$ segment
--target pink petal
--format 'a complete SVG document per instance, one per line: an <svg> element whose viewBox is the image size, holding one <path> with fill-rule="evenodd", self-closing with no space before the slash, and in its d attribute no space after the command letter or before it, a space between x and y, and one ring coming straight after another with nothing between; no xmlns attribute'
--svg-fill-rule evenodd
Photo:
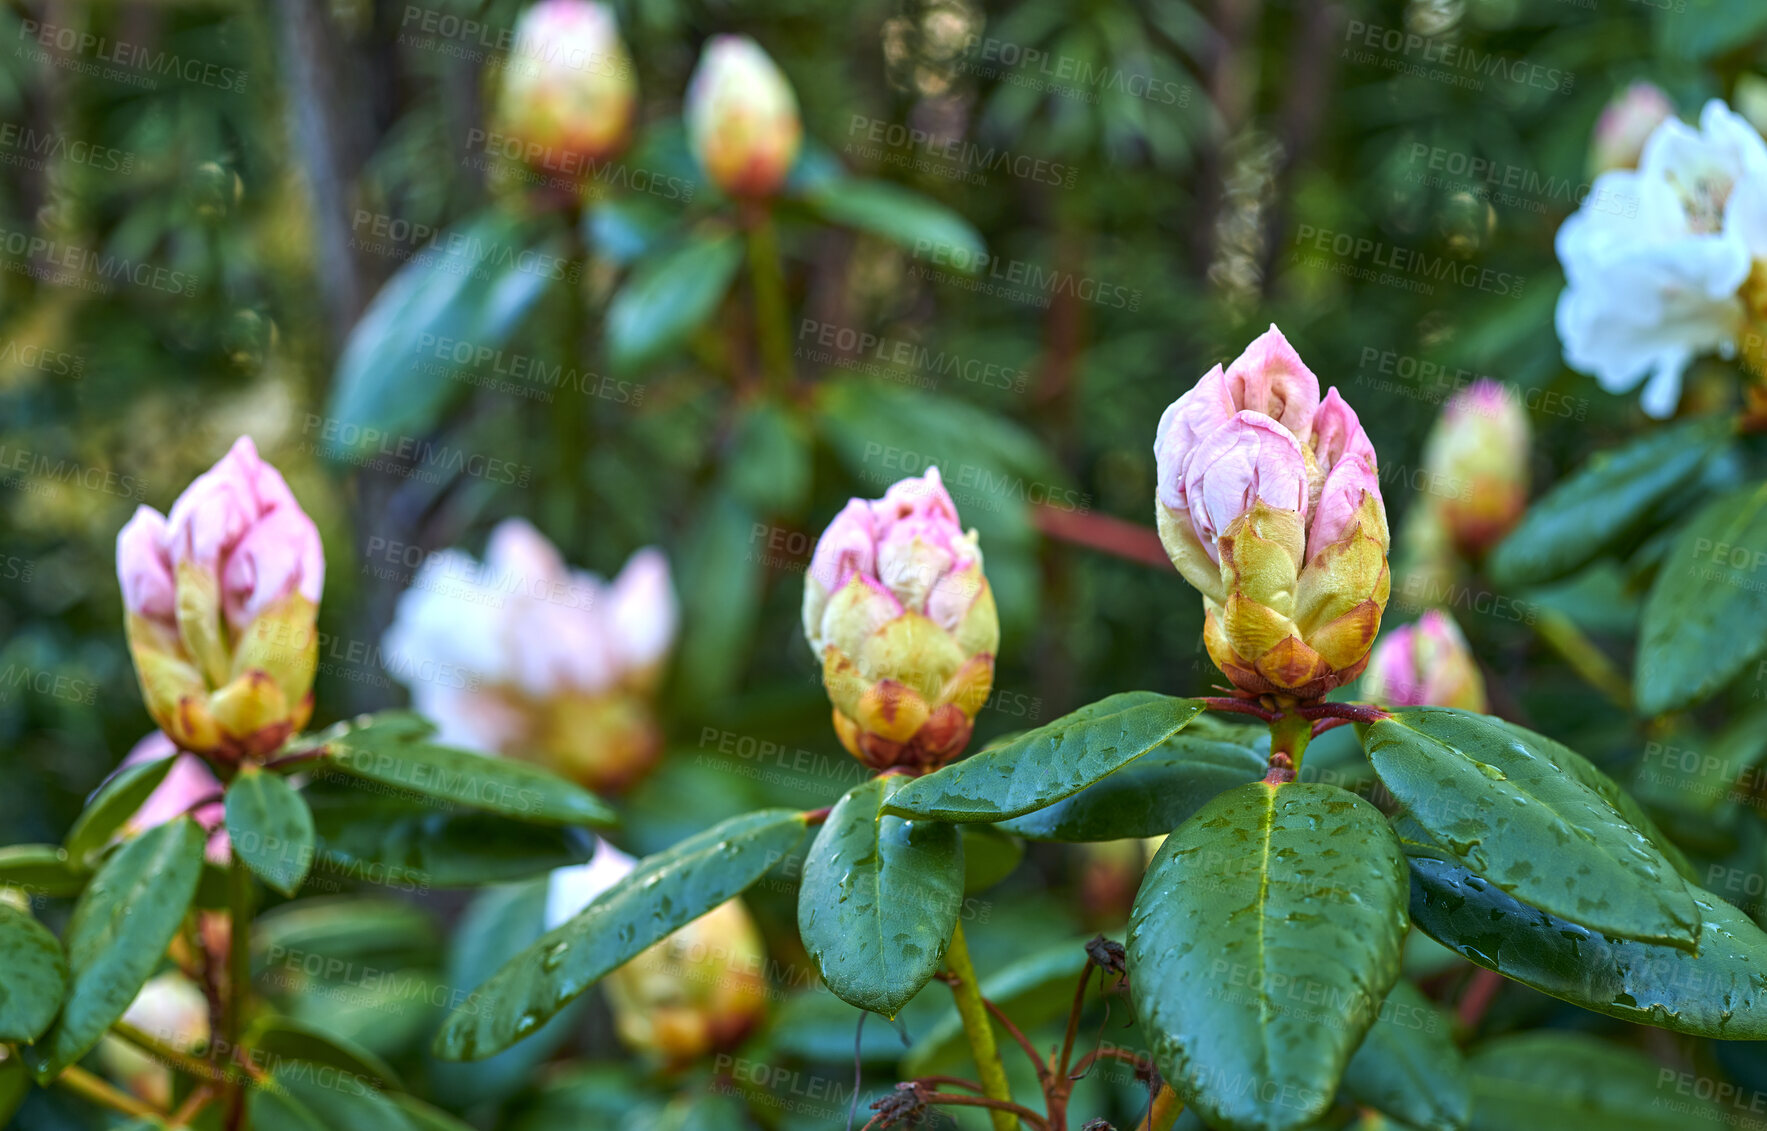
<svg viewBox="0 0 1767 1131"><path fill-rule="evenodd" d="M1190 462L1183 485L1193 522L1202 543L1218 561L1217 538L1258 499L1276 508L1306 513L1307 479L1305 458L1298 440L1276 420L1252 410L1244 410L1205 439Z"/></svg>
<svg viewBox="0 0 1767 1131"><path fill-rule="evenodd" d="M175 623L175 583L167 541L167 520L159 512L142 505L119 533L117 543L117 569L125 607L129 611L170 626Z"/></svg>
<svg viewBox="0 0 1767 1131"><path fill-rule="evenodd" d="M1264 414L1278 420L1294 435L1303 437L1311 434L1314 413L1320 403L1319 382L1277 327L1273 323L1267 332L1254 340L1226 370L1225 377L1229 394L1238 408Z"/></svg>

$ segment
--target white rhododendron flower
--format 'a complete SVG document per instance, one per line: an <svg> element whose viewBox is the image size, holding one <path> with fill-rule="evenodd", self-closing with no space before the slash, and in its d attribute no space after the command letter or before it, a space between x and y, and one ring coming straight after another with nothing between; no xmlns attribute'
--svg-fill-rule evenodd
<svg viewBox="0 0 1767 1131"><path fill-rule="evenodd" d="M1683 372L1697 354L1712 352L1734 357L1746 321L1747 307L1740 293L1756 259L1767 256L1767 148L1757 131L1719 100L1706 104L1697 130L1674 118L1665 121L1649 136L1639 169L1609 171L1598 177L1579 210L1559 229L1555 245L1569 283L1557 304L1556 323L1567 363L1618 394L1644 383L1642 406L1651 416L1666 417L1677 408Z"/></svg>

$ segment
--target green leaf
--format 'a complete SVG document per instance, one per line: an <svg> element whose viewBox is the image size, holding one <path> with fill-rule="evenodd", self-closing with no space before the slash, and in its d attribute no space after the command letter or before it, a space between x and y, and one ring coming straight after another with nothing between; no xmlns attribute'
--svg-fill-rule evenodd
<svg viewBox="0 0 1767 1131"><path fill-rule="evenodd" d="M1168 741L1203 709L1201 702L1142 691L1114 694L994 749L987 750L911 782L888 799L886 811L894 815L955 821L1000 821L1042 809L1080 792Z"/></svg>
<svg viewBox="0 0 1767 1131"><path fill-rule="evenodd" d="M982 996L996 1005L1023 1029L1033 1029L1068 1014L1080 973L1089 961L1084 940L1077 938L1024 956L980 979ZM901 1071L905 1078L957 1070L971 1055L960 1015L953 1003L922 1033L902 1058Z"/></svg>
<svg viewBox="0 0 1767 1131"><path fill-rule="evenodd" d="M401 712L387 712L325 735L327 756L322 764L358 777L418 795L432 797L536 823L600 826L613 824L617 817L601 800L579 786L534 765L440 745L427 741L435 728L417 716Z"/></svg>
<svg viewBox="0 0 1767 1131"><path fill-rule="evenodd" d="M76 904L64 936L71 987L60 1016L47 1035L24 1052L40 1084L80 1059L124 1012L156 967L179 927L194 894L207 834L188 816L146 830L108 857Z"/></svg>
<svg viewBox="0 0 1767 1131"><path fill-rule="evenodd" d="M882 813L884 802L908 780L901 775L886 775L858 784L836 804L814 840L805 863L798 904L799 934L829 989L845 1002L893 1018L935 975L952 936L963 901L963 859L956 827L942 822L905 820Z"/></svg>
<svg viewBox="0 0 1767 1131"><path fill-rule="evenodd" d="M343 1038L293 1018L268 1015L256 1022L244 1042L248 1049L270 1055L269 1064L290 1060L334 1068L378 1090L397 1089L403 1086L393 1069L373 1053Z"/></svg>
<svg viewBox="0 0 1767 1131"><path fill-rule="evenodd" d="M319 1117L280 1085L265 1083L251 1090L247 1101L248 1121L254 1131L333 1131Z"/></svg>
<svg viewBox="0 0 1767 1131"><path fill-rule="evenodd" d="M507 1048L534 1031L596 981L700 915L741 893L797 848L807 827L805 813L777 809L759 811L734 818L642 861L624 882L607 892L574 918L553 930L509 962L475 992L472 1006L453 1012L435 1039L434 1052L443 1059L481 1059Z"/></svg>
<svg viewBox="0 0 1767 1131"><path fill-rule="evenodd" d="M685 549L682 573L683 621L695 625L695 632L685 634L677 667L680 699L699 708L732 692L746 666L746 654L758 622L766 548L754 538L760 517L731 493L721 489L714 493L697 515Z"/></svg>
<svg viewBox="0 0 1767 1131"><path fill-rule="evenodd" d="M494 208L445 233L409 259L373 299L344 344L332 386L325 431L308 439L327 457L345 459L392 438L419 436L432 429L449 403L466 394L472 386L448 378L459 366L443 343L465 344L470 351L501 349L509 343L532 307L552 286L564 285L566 244L542 224Z"/></svg>
<svg viewBox="0 0 1767 1131"><path fill-rule="evenodd" d="M727 473L730 492L759 514L798 514L808 501L812 475L812 436L808 424L791 406L764 399L753 404L738 421Z"/></svg>
<svg viewBox="0 0 1767 1131"><path fill-rule="evenodd" d="M1002 829L1033 840L1085 842L1163 835L1179 825L1209 800L1233 787L1260 780L1267 771L1267 754L1243 743L1246 728L1224 729L1205 714L1141 757L1064 800L997 826Z"/></svg>
<svg viewBox="0 0 1767 1131"><path fill-rule="evenodd" d="M49 844L20 844L0 848L0 889L15 889L30 897L66 897L77 895L87 882L88 875L76 868L68 852L60 846Z"/></svg>
<svg viewBox="0 0 1767 1131"><path fill-rule="evenodd" d="M1698 512L1677 535L1644 603L1633 681L1639 713L1652 716L1706 699L1729 683L1748 664L1767 650L1767 483L1719 497Z"/></svg>
<svg viewBox="0 0 1767 1131"><path fill-rule="evenodd" d="M120 770L97 789L74 824L65 841L68 857L79 866L91 868L95 856L102 852L119 830L164 780L179 756L175 754L149 762L145 762Z"/></svg>
<svg viewBox="0 0 1767 1131"><path fill-rule="evenodd" d="M12 1117L23 1102L30 1088L30 1076L22 1062L16 1055L0 1060L0 1125L11 1126Z"/></svg>
<svg viewBox="0 0 1767 1131"><path fill-rule="evenodd" d="M1550 1128L1555 1131L1713 1131L1729 1125L1715 1106L1692 1092L1662 1086L1664 1067L1646 1055L1585 1033L1552 1031L1514 1034L1491 1041L1474 1050L1468 1060L1473 1099L1470 1131L1514 1131L1518 1128ZM1678 1081L1689 1077L1678 1070L1671 1075Z"/></svg>
<svg viewBox="0 0 1767 1131"><path fill-rule="evenodd" d="M999 826L979 823L968 823L959 826L964 872L964 891L967 896L991 888L1012 874L1024 857L1024 842L1017 837L1002 831Z"/></svg>
<svg viewBox="0 0 1767 1131"><path fill-rule="evenodd" d="M309 1130L308 1120L327 1131L412 1131L412 1126L402 1110L366 1075L332 1066L295 1060L278 1062L267 1083L254 1089L254 1106L264 1094L278 1096L273 1108L277 1113L271 1122L259 1124L261 1114L255 1105L252 1112L252 1126L262 1131Z"/></svg>
<svg viewBox="0 0 1767 1131"><path fill-rule="evenodd" d="M436 921L423 909L400 898L348 895L300 900L273 908L254 919L252 938L254 958L259 967L271 966L288 957L299 961L312 954L384 968L406 965L432 965L441 954Z"/></svg>
<svg viewBox="0 0 1767 1131"><path fill-rule="evenodd" d="M628 373L658 360L685 343L715 313L743 259L743 244L734 233L722 228L704 228L689 235L682 244L642 259L609 303L604 324L610 361L616 372Z"/></svg>
<svg viewBox="0 0 1767 1131"><path fill-rule="evenodd" d="M373 794L346 782L310 785L304 792L314 818L317 856L314 879L337 877L408 891L461 887L525 879L588 859L594 839L584 831L566 826L535 825L488 813L461 811L432 803Z"/></svg>
<svg viewBox="0 0 1767 1131"><path fill-rule="evenodd" d="M1658 49L1666 55L1696 60L1707 60L1757 41L1767 30L1767 7L1750 0L1660 0L1652 13L1654 37Z"/></svg>
<svg viewBox="0 0 1767 1131"><path fill-rule="evenodd" d="M1522 903L1441 853L1425 847L1407 846L1412 873L1410 912L1418 928L1469 960L1554 997L1622 1020L1720 1039L1767 1040L1767 935L1736 907L1705 891L1689 887L1701 920L1699 953L1600 934Z"/></svg>
<svg viewBox="0 0 1767 1131"><path fill-rule="evenodd" d="M1472 1103L1466 1066L1452 1039L1452 1023L1422 992L1402 979L1389 992L1376 1020L1345 1071L1342 1087L1358 1100L1420 1131L1458 1131L1466 1125Z"/></svg>
<svg viewBox="0 0 1767 1131"><path fill-rule="evenodd" d="M964 273L973 275L986 260L986 245L978 231L958 213L922 195L889 182L848 178L821 185L803 198L805 203L824 220L879 236L915 253L948 255L953 266Z"/></svg>
<svg viewBox="0 0 1767 1131"><path fill-rule="evenodd" d="M1398 976L1406 922L1404 861L1397 839L1374 806L1334 786L1299 782L1279 785L1258 782L1221 793L1169 836L1149 868L1134 907L1126 950L1137 1015L1150 1038L1156 1063L1187 1104L1210 1123L1266 1131L1303 1127L1328 1109L1346 1067Z"/></svg>
<svg viewBox="0 0 1767 1131"><path fill-rule="evenodd" d="M1682 877L1645 832L1634 826L1594 783L1618 789L1584 759L1550 739L1488 717L1440 708L1409 708L1363 729L1363 745L1379 777L1407 813L1458 862L1528 904L1601 932L1692 949L1698 937L1699 917Z"/></svg>
<svg viewBox="0 0 1767 1131"><path fill-rule="evenodd" d="M1561 578L1641 535L1663 502L1698 479L1710 458L1723 447L1731 434L1732 422L1719 416L1691 420L1658 430L1620 447L1600 454L1530 505L1521 523L1495 551L1488 566L1493 580L1506 589Z"/></svg>
<svg viewBox="0 0 1767 1131"><path fill-rule="evenodd" d="M292 897L300 887L312 863L315 849L315 833L312 815L305 801L284 779L253 766L245 766L227 789L225 796L225 821L232 849L254 874L280 893Z"/></svg>
<svg viewBox="0 0 1767 1131"><path fill-rule="evenodd" d="M68 981L68 964L56 937L27 913L0 902L0 985L0 1041L33 1042L49 1027L60 1010Z"/></svg>
<svg viewBox="0 0 1767 1131"><path fill-rule="evenodd" d="M413 1131L475 1131L471 1126L436 1108L407 1094L395 1093L388 1098L402 1111Z"/></svg>

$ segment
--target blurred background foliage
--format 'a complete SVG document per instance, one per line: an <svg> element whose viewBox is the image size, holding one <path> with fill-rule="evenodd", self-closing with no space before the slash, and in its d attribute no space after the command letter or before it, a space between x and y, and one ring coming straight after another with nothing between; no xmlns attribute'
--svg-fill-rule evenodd
<svg viewBox="0 0 1767 1131"><path fill-rule="evenodd" d="M282 469L326 536L328 571L316 724L404 702L377 651L397 597L431 550L481 546L496 520L527 516L574 562L607 575L645 543L668 550L686 611L664 710L671 752L662 771L626 800L625 848L649 852L752 804L827 805L853 781L799 624L802 578L816 534L842 503L937 462L984 547L1004 626L995 696L978 720L978 741L1031 727L1118 689L1200 693L1220 680L1200 646L1200 605L1151 540L1152 430L1163 407L1274 320L1373 434L1395 531L1429 495L1418 452L1442 400L1479 374L1510 382L1532 411L1535 489L1648 426L1636 406L1563 367L1551 316L1561 285L1552 236L1587 187L1590 128L1613 92L1642 77L1662 85L1687 115L1712 95L1744 99L1767 64L1767 11L1751 0L1523 4L1520 0L1148 0L616 2L641 94L639 126L619 170L579 200L499 159L485 131L500 42L518 2L42 3L0 7L0 552L0 824L7 842L59 840L87 794L149 728L123 644L113 538L138 502L162 508L242 432ZM1439 593L1474 643L1499 713L1557 737L1629 782L1667 745L1760 752L1758 678L1703 711L1666 722L1621 713L1542 636L1541 619L1563 613L1621 670L1628 670L1642 586L1616 568L1540 592L1500 593L1474 575ZM718 31L753 34L785 69L804 106L806 149L774 217L791 332L789 374L767 364L741 245L745 218L692 166L680 122L682 95L703 39ZM616 1050L598 1005L493 1068L424 1068L438 995L349 1001L306 984L280 987L489 1125L503 1097L526 1085L510 1127L671 1104L670 1090L593 1063L532 1081L531 1060L565 1039L590 1058ZM1122 923L1140 871L1139 849L1035 847L965 920L981 968ZM349 931L290 913L277 927L446 987L471 988L516 944L485 934L495 913L448 895L389 892ZM1672 777L1640 789L1671 828L1744 881L1718 892L1760 914L1762 835L1756 811ZM826 995L782 993L773 1024L744 1055L827 1081L851 1080L854 1011ZM1658 1052L1680 1045L1506 985L1486 1031L1540 1024L1599 1029ZM1506 61L1531 78L1476 77L1382 45L1394 29ZM787 884L751 895L779 971L801 971ZM789 1091L746 1115L766 1126L828 1126L826 1097L797 1111ZM1678 1054L1767 1087L1767 1059L1751 1047ZM1717 362L1695 372L1686 411L1721 403L1734 379ZM875 1020L862 1044L885 1077L901 1039ZM1141 1086L1118 1078L1095 1105L1130 1119ZM973 277L939 258L978 239L993 259ZM903 1029L918 1041L946 1008L944 997L910 1007ZM1469 968L1436 960L1431 988L1453 1001ZM689 1118L742 1098L697 1087ZM1393 624L1427 603L1395 580ZM1319 773L1351 744L1320 741ZM155 71L133 49L184 64Z"/></svg>

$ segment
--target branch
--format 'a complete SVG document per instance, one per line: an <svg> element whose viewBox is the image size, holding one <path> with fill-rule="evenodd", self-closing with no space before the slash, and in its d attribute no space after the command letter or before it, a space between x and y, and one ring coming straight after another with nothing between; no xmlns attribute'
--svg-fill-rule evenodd
<svg viewBox="0 0 1767 1131"><path fill-rule="evenodd" d="M1155 530L1145 526L1107 515L1071 510L1041 504L1032 508L1033 525L1045 536L1089 548L1124 559L1168 571L1173 567Z"/></svg>
<svg viewBox="0 0 1767 1131"><path fill-rule="evenodd" d="M1009 1112L1038 1128L1048 1131L1048 1124L1044 1118L1030 1109L1009 1101L996 1100L985 1096L970 1097L953 1095L945 1093L927 1093L922 1098L925 1103L933 1105L966 1106L983 1107L998 1111Z"/></svg>
<svg viewBox="0 0 1767 1131"><path fill-rule="evenodd" d="M154 1106L122 1092L107 1082L77 1066L68 1066L54 1079L56 1083L94 1103L137 1118L165 1119L166 1113Z"/></svg>
<svg viewBox="0 0 1767 1131"><path fill-rule="evenodd" d="M1214 696L1200 698L1207 709L1223 712L1246 714L1254 716L1267 723L1274 723L1283 717L1282 713L1265 708L1255 700L1236 696Z"/></svg>

